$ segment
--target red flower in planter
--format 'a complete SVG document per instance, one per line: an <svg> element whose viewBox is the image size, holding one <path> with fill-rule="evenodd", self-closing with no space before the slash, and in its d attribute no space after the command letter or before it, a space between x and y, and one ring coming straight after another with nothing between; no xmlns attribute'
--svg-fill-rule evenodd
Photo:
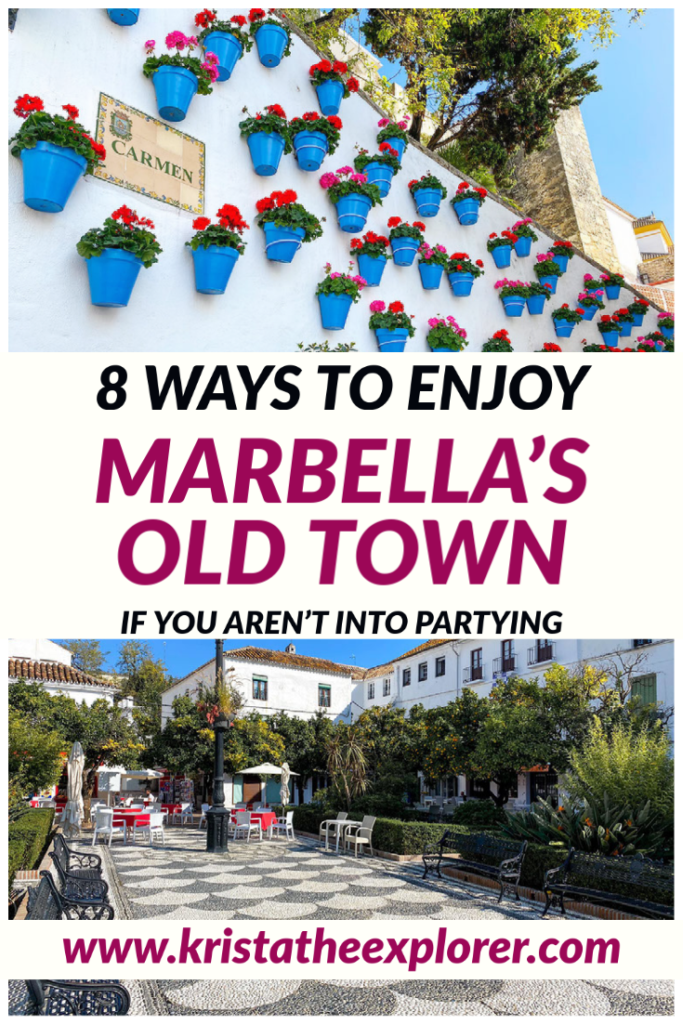
<svg viewBox="0 0 683 1024"><path fill-rule="evenodd" d="M397 227L402 222L400 217L393 217L389 218L387 223L389 228Z"/></svg>
<svg viewBox="0 0 683 1024"><path fill-rule="evenodd" d="M390 312L396 314L404 312L404 305L399 300L394 302L390 303L388 308Z"/></svg>
<svg viewBox="0 0 683 1024"><path fill-rule="evenodd" d="M334 61L332 68L334 72L341 75L345 74L348 69L347 64L341 61Z"/></svg>
<svg viewBox="0 0 683 1024"><path fill-rule="evenodd" d="M477 187L473 190L476 192L483 198L485 198L488 194L486 189L481 187Z"/></svg>
<svg viewBox="0 0 683 1024"><path fill-rule="evenodd" d="M79 116L79 111L77 107L70 104L62 105L62 109L66 111L68 116L68 120L76 120Z"/></svg>
<svg viewBox="0 0 683 1024"><path fill-rule="evenodd" d="M357 79L352 77L346 81L346 86L349 92L354 93L358 92L360 87L359 83Z"/></svg>
<svg viewBox="0 0 683 1024"><path fill-rule="evenodd" d="M258 212L262 213L275 208L275 201L271 197L267 197L257 201L256 206Z"/></svg>
<svg viewBox="0 0 683 1024"><path fill-rule="evenodd" d="M419 230L420 231L425 231L427 226L423 223L418 221L417 222L413 222L412 226Z"/></svg>
<svg viewBox="0 0 683 1024"><path fill-rule="evenodd" d="M266 15L265 10L257 8L258 9L251 9L248 16L251 23L264 20Z"/></svg>
<svg viewBox="0 0 683 1024"><path fill-rule="evenodd" d="M199 217L194 220L192 225L194 230L200 231L204 230L209 226L211 222L210 218L204 217Z"/></svg>
<svg viewBox="0 0 683 1024"><path fill-rule="evenodd" d="M204 28L209 26L208 25L216 19L216 13L209 9L204 9L204 10L195 15L195 26Z"/></svg>
<svg viewBox="0 0 683 1024"><path fill-rule="evenodd" d="M247 20L244 16L240 15L235 15L230 18L231 22L239 27L245 26Z"/></svg>
<svg viewBox="0 0 683 1024"><path fill-rule="evenodd" d="M361 239L355 238L351 240L350 247L352 249L356 249L361 248L363 244ZM368 241L372 241L369 238Z"/></svg>
<svg viewBox="0 0 683 1024"><path fill-rule="evenodd" d="M327 117L327 121L335 128L338 130L341 130L343 126L341 119L335 115L331 115Z"/></svg>
<svg viewBox="0 0 683 1024"><path fill-rule="evenodd" d="M481 267L485 266L484 265L482 260L480 259L479 259L474 262L476 262L476 266Z"/></svg>
<svg viewBox="0 0 683 1024"><path fill-rule="evenodd" d="M286 120L286 114L282 107L278 104L272 104L265 107L265 110L271 115L280 117Z"/></svg>
<svg viewBox="0 0 683 1024"><path fill-rule="evenodd" d="M307 121L313 121L317 120L321 117L317 112L311 111L312 112L307 112L302 115L302 120Z"/></svg>
<svg viewBox="0 0 683 1024"><path fill-rule="evenodd" d="M37 96L32 97L28 93L16 98L14 110L15 115L25 120L32 112L41 111L44 109L44 104L41 98Z"/></svg>

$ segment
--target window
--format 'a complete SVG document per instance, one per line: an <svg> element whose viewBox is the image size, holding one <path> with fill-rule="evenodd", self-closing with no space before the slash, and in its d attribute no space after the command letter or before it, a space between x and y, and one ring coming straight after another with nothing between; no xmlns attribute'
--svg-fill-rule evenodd
<svg viewBox="0 0 683 1024"><path fill-rule="evenodd" d="M470 666L471 670L470 677L472 682L483 679L482 654L482 648L471 650L471 662Z"/></svg>
<svg viewBox="0 0 683 1024"><path fill-rule="evenodd" d="M409 686L411 682L411 669L403 669L402 681L404 687Z"/></svg>
<svg viewBox="0 0 683 1024"><path fill-rule="evenodd" d="M653 643L651 639L641 639L639 640L633 640L633 647L636 648L642 647Z"/></svg>
<svg viewBox="0 0 683 1024"><path fill-rule="evenodd" d="M324 708L329 708L331 705L331 689L329 685L319 685L319 697L318 699L319 707Z"/></svg>
<svg viewBox="0 0 683 1024"><path fill-rule="evenodd" d="M445 657L438 657L435 662L435 673L436 677L444 676L446 671L445 664Z"/></svg>
<svg viewBox="0 0 683 1024"><path fill-rule="evenodd" d="M458 780L457 776L450 776L444 780L444 795L446 799L452 799L458 796Z"/></svg>
<svg viewBox="0 0 683 1024"><path fill-rule="evenodd" d="M367 694L368 700L374 700L375 696L375 682L368 682Z"/></svg>
<svg viewBox="0 0 683 1024"><path fill-rule="evenodd" d="M639 697L643 705L654 704L657 702L657 678L655 673L638 677L633 680L631 691L631 698Z"/></svg>
<svg viewBox="0 0 683 1024"><path fill-rule="evenodd" d="M268 687L267 682L267 678L253 676L253 699L256 700L267 701L267 693Z"/></svg>
<svg viewBox="0 0 683 1024"><path fill-rule="evenodd" d="M423 681L427 680L428 676L428 662L418 664L418 681Z"/></svg>
<svg viewBox="0 0 683 1024"><path fill-rule="evenodd" d="M502 672L511 672L515 670L515 660L513 642L512 640L507 640L502 642Z"/></svg>
<svg viewBox="0 0 683 1024"><path fill-rule="evenodd" d="M383 696L389 696L391 691L391 683L390 679L384 679L383 684Z"/></svg>

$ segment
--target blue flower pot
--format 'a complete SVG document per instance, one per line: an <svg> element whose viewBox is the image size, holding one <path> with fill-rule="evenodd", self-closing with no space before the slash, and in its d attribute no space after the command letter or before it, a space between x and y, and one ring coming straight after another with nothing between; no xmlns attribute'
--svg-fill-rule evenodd
<svg viewBox="0 0 683 1024"><path fill-rule="evenodd" d="M632 314L634 319L634 325L638 327L642 326L644 319L645 314L641 313L642 314Z"/></svg>
<svg viewBox="0 0 683 1024"><path fill-rule="evenodd" d="M570 337L574 328L574 323L559 318L554 320L554 324L556 336L562 338L566 338Z"/></svg>
<svg viewBox="0 0 683 1024"><path fill-rule="evenodd" d="M598 297L598 292L600 291L604 293L604 288L599 288L601 289L586 289L587 293L593 296Z"/></svg>
<svg viewBox="0 0 683 1024"><path fill-rule="evenodd" d="M598 309L597 305L592 307L584 308L583 319L585 321L591 321L593 320Z"/></svg>
<svg viewBox="0 0 683 1024"><path fill-rule="evenodd" d="M619 335L621 337L631 337L632 329L634 324L626 322L621 324L621 329Z"/></svg>
<svg viewBox="0 0 683 1024"><path fill-rule="evenodd" d="M262 65L269 68L276 67L280 64L288 39L288 33L280 26L267 24L258 29L255 36L259 58Z"/></svg>
<svg viewBox="0 0 683 1024"><path fill-rule="evenodd" d="M347 318L353 300L351 295L343 294L318 294L322 326L324 330L344 330Z"/></svg>
<svg viewBox="0 0 683 1024"><path fill-rule="evenodd" d="M328 141L324 133L316 131L299 131L292 139L297 161L300 168L305 171L315 171L319 169L328 151Z"/></svg>
<svg viewBox="0 0 683 1024"><path fill-rule="evenodd" d="M659 326L658 329L660 333L664 335L664 337L670 340L674 337L674 327L665 327Z"/></svg>
<svg viewBox="0 0 683 1024"><path fill-rule="evenodd" d="M413 197L415 201L417 213L424 218L429 218L434 217L439 213L442 196L441 191L437 189L425 188L415 190Z"/></svg>
<svg viewBox="0 0 683 1024"><path fill-rule="evenodd" d="M605 285L605 289L606 297L611 300L617 300L620 295L621 286L617 285Z"/></svg>
<svg viewBox="0 0 683 1024"><path fill-rule="evenodd" d="M177 67L169 65L163 65L153 74L152 79L155 89L159 115L165 120L173 122L179 122L185 119L191 101L198 89L198 80L194 73L183 67Z"/></svg>
<svg viewBox="0 0 683 1024"><path fill-rule="evenodd" d="M107 9L108 15L111 21L121 26L130 26L137 23L140 9Z"/></svg>
<svg viewBox="0 0 683 1024"><path fill-rule="evenodd" d="M383 352L403 352L408 338L408 330L403 328L390 330L377 328L375 332L379 348Z"/></svg>
<svg viewBox="0 0 683 1024"><path fill-rule="evenodd" d="M475 279L473 274L466 272L455 272L448 275L448 279L454 296L459 297L465 297L470 295L472 290L473 284Z"/></svg>
<svg viewBox="0 0 683 1024"><path fill-rule="evenodd" d="M377 257L373 257L366 254L362 254L357 257L359 274L366 282L367 286L374 287L380 285L384 269L388 261L386 256Z"/></svg>
<svg viewBox="0 0 683 1024"><path fill-rule="evenodd" d="M382 140L389 143L389 145L397 151L397 158L400 164L401 162L407 146L407 143L404 139L396 137L392 137Z"/></svg>
<svg viewBox="0 0 683 1024"><path fill-rule="evenodd" d="M426 290L437 290L440 286L443 274L443 266L437 264L419 263L419 270L423 288Z"/></svg>
<svg viewBox="0 0 683 1024"><path fill-rule="evenodd" d="M391 240L391 247L395 265L403 267L412 266L418 249L421 243L419 240L409 237L401 237Z"/></svg>
<svg viewBox="0 0 683 1024"><path fill-rule="evenodd" d="M96 306L109 307L127 307L134 286L143 263L140 259L128 251L117 249L105 249L101 255L86 259L92 304Z"/></svg>
<svg viewBox="0 0 683 1024"><path fill-rule="evenodd" d="M569 256L555 253L553 255L553 259L557 264L560 268L561 273L565 273L567 271L569 260Z"/></svg>
<svg viewBox="0 0 683 1024"><path fill-rule="evenodd" d="M205 52L213 52L218 58L218 63L216 67L218 72L218 81L222 82L228 80L243 52L243 46L237 38L229 33L217 31L207 35L203 41Z"/></svg>
<svg viewBox="0 0 683 1024"><path fill-rule="evenodd" d="M603 334L602 335L602 341L607 347L614 348L618 347L619 332L613 331Z"/></svg>
<svg viewBox="0 0 683 1024"><path fill-rule="evenodd" d="M320 111L325 116L338 115L344 95L345 86L343 82L332 80L328 80L315 87L317 95Z"/></svg>
<svg viewBox="0 0 683 1024"><path fill-rule="evenodd" d="M655 351L658 352L663 352L664 350L664 345L660 343L655 342Z"/></svg>
<svg viewBox="0 0 683 1024"><path fill-rule="evenodd" d="M501 300L504 306L505 312L508 317L521 317L526 305L526 299L522 296L512 295L514 296L503 297Z"/></svg>
<svg viewBox="0 0 683 1024"><path fill-rule="evenodd" d="M531 250L531 246L532 240L530 236L519 236L514 245L515 252L518 257L529 257Z"/></svg>
<svg viewBox="0 0 683 1024"><path fill-rule="evenodd" d="M499 246L491 251L491 253L497 268L501 269L509 267L511 262L512 245L506 245L504 246Z"/></svg>
<svg viewBox="0 0 683 1024"><path fill-rule="evenodd" d="M363 231L372 205L371 198L359 193L351 193L339 199L336 205L338 224L343 232L356 234Z"/></svg>
<svg viewBox="0 0 683 1024"><path fill-rule="evenodd" d="M539 315L544 313L547 300L543 295L532 295L527 297L526 301L527 309L530 315Z"/></svg>
<svg viewBox="0 0 683 1024"><path fill-rule="evenodd" d="M59 146L43 141L38 141L33 149L23 149L20 154L23 168L24 203L32 209L44 212L56 213L63 210L78 180L86 172L87 160L70 148Z"/></svg>
<svg viewBox="0 0 683 1024"><path fill-rule="evenodd" d="M231 274L239 256L238 251L231 247L211 245L206 248L200 247L192 251L194 266L196 291L203 294L224 294Z"/></svg>
<svg viewBox="0 0 683 1024"><path fill-rule="evenodd" d="M285 138L278 133L257 132L247 137L247 141L249 148L255 173L260 176L272 176L277 172L281 158L285 148Z"/></svg>
<svg viewBox="0 0 683 1024"><path fill-rule="evenodd" d="M480 203L476 200L470 198L461 200L454 204L454 209L458 218L459 222L462 226L468 226L476 224L478 220Z"/></svg>
<svg viewBox="0 0 683 1024"><path fill-rule="evenodd" d="M300 228L293 229L278 227L273 222L267 222L263 224L266 241L266 255L269 260L282 263L291 263L296 253L301 246L305 233L304 229Z"/></svg>
<svg viewBox="0 0 683 1024"><path fill-rule="evenodd" d="M367 177L368 184L373 184L377 186L380 192L381 197L385 198L389 193L394 174L393 168L390 165L374 161L367 164L363 172Z"/></svg>
<svg viewBox="0 0 683 1024"><path fill-rule="evenodd" d="M435 347L431 347L431 352L446 352L456 354L461 350L452 349L446 346L437 346Z"/></svg>
<svg viewBox="0 0 683 1024"><path fill-rule="evenodd" d="M543 286L549 283L550 287L549 291L551 295L556 293L557 283L559 279L559 275L549 275L545 276L538 277L539 283Z"/></svg>

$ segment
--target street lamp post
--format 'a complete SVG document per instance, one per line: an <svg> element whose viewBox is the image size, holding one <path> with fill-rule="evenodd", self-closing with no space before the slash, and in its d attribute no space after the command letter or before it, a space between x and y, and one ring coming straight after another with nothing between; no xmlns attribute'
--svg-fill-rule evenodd
<svg viewBox="0 0 683 1024"><path fill-rule="evenodd" d="M221 710L213 724L215 739L213 790L212 806L207 812L207 853L228 853L228 827L231 812L225 808L224 781L224 748L225 734L235 715L225 715ZM223 640L216 640L216 694L217 698L223 675Z"/></svg>

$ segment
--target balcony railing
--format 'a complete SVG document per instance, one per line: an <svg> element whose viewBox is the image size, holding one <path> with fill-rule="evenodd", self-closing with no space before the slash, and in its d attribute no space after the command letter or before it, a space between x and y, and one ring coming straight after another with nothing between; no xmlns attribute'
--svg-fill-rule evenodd
<svg viewBox="0 0 683 1024"><path fill-rule="evenodd" d="M501 674L512 673L516 671L516 655L514 654L505 658L502 657L494 659L493 664L493 676L495 677Z"/></svg>
<svg viewBox="0 0 683 1024"><path fill-rule="evenodd" d="M463 684L469 684L482 681L487 678L485 668L483 664L477 667L467 666L463 669Z"/></svg>
<svg viewBox="0 0 683 1024"><path fill-rule="evenodd" d="M543 641L528 649L527 654L527 665L531 666L555 660L555 642L547 641Z"/></svg>

